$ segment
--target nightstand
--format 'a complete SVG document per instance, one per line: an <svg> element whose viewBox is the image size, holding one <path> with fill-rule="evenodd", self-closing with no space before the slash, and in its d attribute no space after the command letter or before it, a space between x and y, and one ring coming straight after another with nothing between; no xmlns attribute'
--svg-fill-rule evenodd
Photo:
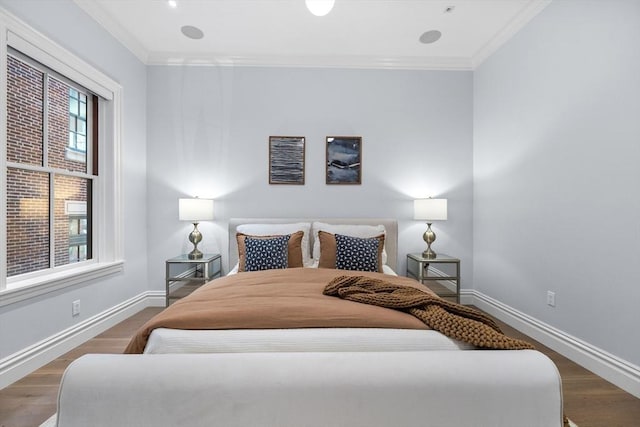
<svg viewBox="0 0 640 427"><path fill-rule="evenodd" d="M218 254L204 254L202 258L198 259L189 259L187 253L179 256L166 260L166 273L165 277L166 285L166 306L169 306L171 300L175 300L183 297L187 295L203 284L213 279L221 276L221 256ZM176 283L184 283L173 290L170 288Z"/></svg>
<svg viewBox="0 0 640 427"><path fill-rule="evenodd" d="M418 280L441 297L450 298L455 298L456 303L460 303L460 260L444 254L439 254L433 259L423 257L421 253L407 254L407 268L406 272L407 276ZM451 286L446 285L455 284L455 291L451 291ZM440 282L448 282L447 284Z"/></svg>

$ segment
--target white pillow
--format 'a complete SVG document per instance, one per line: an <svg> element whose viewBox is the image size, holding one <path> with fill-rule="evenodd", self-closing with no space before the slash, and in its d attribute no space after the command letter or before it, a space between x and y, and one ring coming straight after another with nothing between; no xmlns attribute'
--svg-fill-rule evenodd
<svg viewBox="0 0 640 427"><path fill-rule="evenodd" d="M272 224L241 224L236 227L236 231L248 235L262 236L291 234L302 230L304 234L301 242L301 246L303 261L303 265L306 267L310 266L313 262L310 252L310 242L309 237L311 225L310 223L300 222L302 223Z"/></svg>
<svg viewBox="0 0 640 427"><path fill-rule="evenodd" d="M386 239L386 228L382 225L363 225L335 224L330 224L319 222L314 222L312 225L314 239L313 252L313 259L317 261L320 257L320 244L318 236L318 231L324 231L333 234L339 234L353 237L364 238L376 237L383 233ZM386 266L387 260L386 246L382 253L382 264Z"/></svg>

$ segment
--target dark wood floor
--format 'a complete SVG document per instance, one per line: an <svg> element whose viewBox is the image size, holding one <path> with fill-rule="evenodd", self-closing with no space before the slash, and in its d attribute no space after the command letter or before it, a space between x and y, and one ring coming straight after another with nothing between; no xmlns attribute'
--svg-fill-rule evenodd
<svg viewBox="0 0 640 427"><path fill-rule="evenodd" d="M159 312L162 308L147 308L15 383L0 391L0 427L36 427L56 412L57 391L63 371L73 360L84 354L91 353L121 353L135 331L148 319ZM498 322L507 335L528 340L536 345L537 349L548 355L557 365L562 377L563 385L565 414L580 427L623 427L640 426L640 399L636 398L517 331L503 323Z"/></svg>

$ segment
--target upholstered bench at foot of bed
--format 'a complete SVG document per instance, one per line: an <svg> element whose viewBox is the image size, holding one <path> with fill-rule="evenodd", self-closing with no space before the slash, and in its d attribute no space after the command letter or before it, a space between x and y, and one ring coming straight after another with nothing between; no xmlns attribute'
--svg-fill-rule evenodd
<svg viewBox="0 0 640 427"><path fill-rule="evenodd" d="M543 354L530 350L510 351L470 350L464 351L277 353L178 354L150 355L85 355L71 364L64 375L59 396L58 427L142 426L307 427L346 427L457 426L494 427L519 425L548 427L561 426L562 404L560 377L554 364Z"/></svg>

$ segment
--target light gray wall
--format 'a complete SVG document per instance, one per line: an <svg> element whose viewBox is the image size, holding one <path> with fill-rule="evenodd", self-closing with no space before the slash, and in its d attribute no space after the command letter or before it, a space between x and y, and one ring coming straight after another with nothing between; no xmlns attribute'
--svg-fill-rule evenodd
<svg viewBox="0 0 640 427"><path fill-rule="evenodd" d="M204 250L226 252L226 219L238 216L385 216L399 219L399 272L404 272L404 253L423 250L423 224L411 220L413 198L431 195L449 198L449 221L435 224L437 250L459 256L463 262L463 286L475 289L635 364L640 364L637 334L640 272L635 268L635 257L640 251L640 202L636 196L639 179L640 94L639 5L638 1L555 1L473 74L468 72L447 72L191 67L145 67L70 1L40 1L0 0L1 5L124 85L123 164L126 268L122 275L0 308L0 359L148 289L163 289L164 259L189 250L187 236L191 226L177 221L177 197L196 195L216 198L216 221L202 224ZM324 136L333 134L363 136L363 184L359 186L325 186L324 181ZM269 186L267 173L269 135L306 135L306 186ZM72 319L70 305L74 299L82 299L82 316ZM545 305L547 289L556 292L556 308Z"/></svg>
<svg viewBox="0 0 640 427"><path fill-rule="evenodd" d="M87 319L147 290L146 226L146 67L82 11L71 1L36 1L0 0L0 5L10 12L115 80L123 86L122 172L124 216L125 269L123 274L80 285L0 308L0 359ZM71 317L71 301L81 299L81 314L77 317Z"/></svg>
<svg viewBox="0 0 640 427"><path fill-rule="evenodd" d="M207 251L220 251L227 258L227 219L234 217L274 216L279 217L390 217L399 219L399 271L404 273L406 252L422 251L425 245L421 237L426 225L413 220L413 198L431 195L449 198L449 221L433 224L438 237L434 249L462 258L463 285L470 286L472 269L472 76L470 72L444 72L269 68L240 68L155 66L148 69L148 138L149 277L151 289L164 289L164 259L191 250L187 237L192 225L178 222L177 199L186 195L216 198L214 222L199 225L205 239L201 245ZM326 135L354 135L363 137L363 169L362 186L326 186L325 181L325 139ZM268 185L268 139L270 135L306 136L306 182L304 186Z"/></svg>
<svg viewBox="0 0 640 427"><path fill-rule="evenodd" d="M608 1L565 0L553 2L500 50L474 72L474 285L477 290L627 361L640 366L640 344L637 328L640 323L640 271L637 264L640 251L640 200L638 193L640 176L640 1ZM556 292L556 308L546 305L547 289Z"/></svg>

